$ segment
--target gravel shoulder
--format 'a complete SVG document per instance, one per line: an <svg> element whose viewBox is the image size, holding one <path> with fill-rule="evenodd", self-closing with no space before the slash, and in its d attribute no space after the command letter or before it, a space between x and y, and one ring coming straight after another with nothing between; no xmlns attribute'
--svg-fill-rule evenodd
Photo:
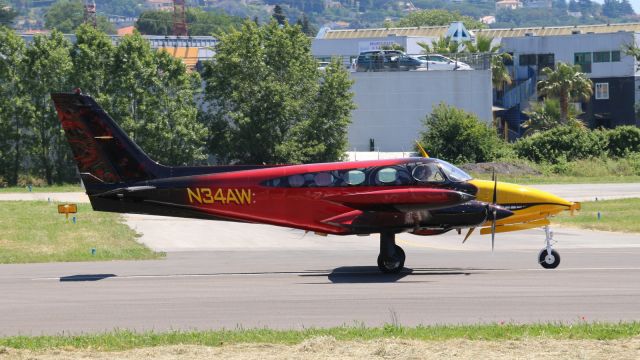
<svg viewBox="0 0 640 360"><path fill-rule="evenodd" d="M121 359L125 360L145 358L162 359L210 359L214 358L267 360L272 359L437 359L554 359L640 359L640 338L607 341L589 340L563 340L533 339L518 341L481 341L463 340L427 341L392 339L384 339L372 341L338 341L331 337L316 337L295 345L263 344L250 344L224 345L217 347L182 345L146 348L115 352L103 352L92 350L59 350L35 351L0 348L0 359L36 359L47 360L70 359Z"/></svg>

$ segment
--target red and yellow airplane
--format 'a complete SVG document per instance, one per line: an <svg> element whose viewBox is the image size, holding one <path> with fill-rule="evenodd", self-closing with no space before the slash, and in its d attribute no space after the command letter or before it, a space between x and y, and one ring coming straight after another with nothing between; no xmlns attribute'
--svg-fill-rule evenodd
<svg viewBox="0 0 640 360"><path fill-rule="evenodd" d="M425 236L441 234L453 230L469 229L465 241L475 228L480 228L480 234L492 234L492 249L495 233L549 226L549 216L579 209L581 205L536 189L503 182L476 180L446 161L426 157L385 160L294 165L184 167L167 167L152 161L125 133L92 98L79 92L51 94L60 119L94 210L269 224L334 235L365 234L380 233L380 251L377 263L383 273L401 272L405 261L404 251L395 244L395 235L404 232ZM551 246L551 236L547 230L546 247L539 253L539 263L546 268L556 268L560 261L559 255Z"/></svg>

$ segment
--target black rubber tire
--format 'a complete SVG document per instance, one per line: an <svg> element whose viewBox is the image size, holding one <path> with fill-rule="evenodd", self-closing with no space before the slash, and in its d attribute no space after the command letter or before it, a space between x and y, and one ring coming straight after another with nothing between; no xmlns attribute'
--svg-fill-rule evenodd
<svg viewBox="0 0 640 360"><path fill-rule="evenodd" d="M405 254L402 248L396 245L395 246L395 253L393 259L390 261L384 261L380 253L377 259L378 268L381 272L389 274L395 274L400 272L404 268L405 258Z"/></svg>
<svg viewBox="0 0 640 360"><path fill-rule="evenodd" d="M551 254L554 260L550 263L546 261L547 253L546 247L545 249L544 249L540 252L539 257L539 263L543 268L548 269L553 269L557 268L560 263L561 258L558 252L554 250L551 250Z"/></svg>

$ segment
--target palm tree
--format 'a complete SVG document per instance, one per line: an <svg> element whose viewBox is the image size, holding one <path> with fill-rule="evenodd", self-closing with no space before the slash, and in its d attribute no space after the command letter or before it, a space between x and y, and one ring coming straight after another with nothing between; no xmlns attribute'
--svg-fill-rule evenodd
<svg viewBox="0 0 640 360"><path fill-rule="evenodd" d="M593 83L584 73L580 72L580 67L576 65L574 66L559 62L556 69L544 68L541 73L547 78L538 82L537 88L540 95L554 97L558 98L560 102L560 120L561 124L567 124L567 119L568 111L570 101L589 101L593 93Z"/></svg>
<svg viewBox="0 0 640 360"><path fill-rule="evenodd" d="M466 51L470 53L498 53L502 45L500 44L493 46L491 45L494 39L495 38L481 34L476 37L476 43L469 41L464 43Z"/></svg>
<svg viewBox="0 0 640 360"><path fill-rule="evenodd" d="M492 54L491 58L491 62L492 82L494 88L499 91L503 90L505 85L511 85L512 79L508 70L504 62L512 60L512 56L508 53L499 53L497 54Z"/></svg>
<svg viewBox="0 0 640 360"><path fill-rule="evenodd" d="M559 125L561 113L560 108L560 101L556 98L548 98L541 102L533 103L530 110L525 112L529 119L521 125L525 130L523 136L528 136L536 132L549 130ZM584 128L585 126L583 122L577 119L577 117L581 112L570 106L568 116L568 124L574 127Z"/></svg>
<svg viewBox="0 0 640 360"><path fill-rule="evenodd" d="M433 53L444 54L452 54L460 52L460 44L449 37L440 36L437 40L429 44L422 42L416 43L423 48L422 53L427 54Z"/></svg>
<svg viewBox="0 0 640 360"><path fill-rule="evenodd" d="M468 41L464 43L466 52L474 54L490 54L491 58L492 83L494 88L499 91L503 91L505 84L509 86L512 82L510 74L504 63L507 61L513 59L511 55L507 53L499 53L501 46L500 44L492 46L493 37L480 34L476 37L476 41L475 43Z"/></svg>

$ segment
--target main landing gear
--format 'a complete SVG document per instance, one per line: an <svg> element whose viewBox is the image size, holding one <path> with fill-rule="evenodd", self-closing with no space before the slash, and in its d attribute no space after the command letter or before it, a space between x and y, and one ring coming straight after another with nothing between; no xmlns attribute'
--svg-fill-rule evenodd
<svg viewBox="0 0 640 360"><path fill-rule="evenodd" d="M555 269L560 263L560 257L559 253L552 248L553 238L553 233L550 229L549 226L545 226L545 233L546 237L545 241L546 245L544 249L543 248L539 254L539 263L543 268L548 269Z"/></svg>
<svg viewBox="0 0 640 360"><path fill-rule="evenodd" d="M395 244L395 233L380 233L380 253L377 260L378 267L381 272L391 274L398 273L403 269L405 260L405 254L402 248Z"/></svg>

